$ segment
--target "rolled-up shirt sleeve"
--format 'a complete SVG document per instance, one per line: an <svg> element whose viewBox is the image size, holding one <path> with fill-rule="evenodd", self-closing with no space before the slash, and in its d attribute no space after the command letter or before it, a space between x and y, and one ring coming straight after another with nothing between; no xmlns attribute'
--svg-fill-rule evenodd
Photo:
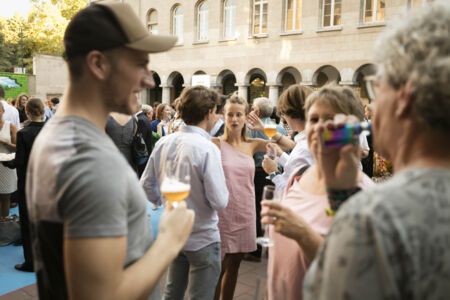
<svg viewBox="0 0 450 300"><path fill-rule="evenodd" d="M161 205L161 196L158 181L158 177L159 173L157 169L159 167L159 163L156 162L156 151L153 152L148 161L145 169L141 176L140 182L146 194L149 201L157 205Z"/></svg>
<svg viewBox="0 0 450 300"><path fill-rule="evenodd" d="M223 209L227 206L229 194L227 189L226 184L217 184L217 182L221 183L225 183L225 178L223 169L221 164L217 164L218 161L220 161L220 153L218 149L214 149L214 151L209 151L206 155L204 162L203 169L203 176L205 192L205 195L211 206L214 210L218 211Z"/></svg>

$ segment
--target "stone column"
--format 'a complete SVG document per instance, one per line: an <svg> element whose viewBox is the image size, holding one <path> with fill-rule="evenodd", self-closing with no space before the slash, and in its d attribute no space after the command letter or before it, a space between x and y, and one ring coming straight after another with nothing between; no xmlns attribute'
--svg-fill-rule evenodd
<svg viewBox="0 0 450 300"><path fill-rule="evenodd" d="M239 96L247 100L248 102L248 85L235 85L238 86L238 96Z"/></svg>
<svg viewBox="0 0 450 300"><path fill-rule="evenodd" d="M162 103L169 104L170 104L170 100L171 86L161 86L162 88Z"/></svg>
<svg viewBox="0 0 450 300"><path fill-rule="evenodd" d="M278 102L279 92L279 87L281 86L274 84L270 85L269 86L269 99L272 104L272 105L276 106Z"/></svg>
<svg viewBox="0 0 450 300"><path fill-rule="evenodd" d="M149 89L147 88L145 89L143 89L139 94L139 96L141 104L149 104L148 101Z"/></svg>
<svg viewBox="0 0 450 300"><path fill-rule="evenodd" d="M345 86L354 87L355 85L353 81L341 81L340 80L339 85Z"/></svg>

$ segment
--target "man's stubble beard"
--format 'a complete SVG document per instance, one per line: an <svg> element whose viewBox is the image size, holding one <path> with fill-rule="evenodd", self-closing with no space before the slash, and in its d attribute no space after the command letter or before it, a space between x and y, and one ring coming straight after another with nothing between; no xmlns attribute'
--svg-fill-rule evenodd
<svg viewBox="0 0 450 300"><path fill-rule="evenodd" d="M106 80L102 88L102 98L104 102L106 109L110 112L115 112L130 115L134 114L136 109L137 108L133 109L130 104L131 99L120 99L117 95L121 93L116 90L118 84L114 80L115 69L113 69L110 76Z"/></svg>

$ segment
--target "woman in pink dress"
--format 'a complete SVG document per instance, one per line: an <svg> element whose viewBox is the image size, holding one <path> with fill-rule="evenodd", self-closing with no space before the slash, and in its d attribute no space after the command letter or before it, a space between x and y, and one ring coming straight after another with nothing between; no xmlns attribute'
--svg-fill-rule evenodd
<svg viewBox="0 0 450 300"><path fill-rule="evenodd" d="M254 194L254 173L255 169L253 155L257 152L266 152L266 146L269 141L261 139L251 139L246 136L246 120L247 104L246 100L234 94L227 101L225 107L225 131L223 137L211 139L221 149L222 162L229 194L228 206L218 213L219 217L219 228L221 236L222 269L221 276L217 285L215 299L222 297L223 300L233 299L240 263L244 254L256 250L256 216ZM281 142L280 146L284 148L288 147Z"/></svg>
<svg viewBox="0 0 450 300"><path fill-rule="evenodd" d="M299 170L290 178L285 195L280 203L270 203L264 202L265 209L270 208L266 211L262 210L262 216L269 216L273 218L264 218L264 222L274 224L270 230L270 234L274 241L274 246L269 249L268 276L268 293L269 299L302 300L302 294L303 278L310 263L313 259L322 242L323 237L328 233L332 220L326 213L329 204L325 186L324 175L319 168L314 165L306 170ZM305 104L307 138L310 151L316 162L319 155L317 145L321 142L319 137L310 130L315 124L322 123L328 120L332 120L336 114L353 115L361 119L363 118L363 109L359 98L350 88L333 85L328 85L308 97ZM359 170L359 187L364 188L373 185L372 180Z"/></svg>

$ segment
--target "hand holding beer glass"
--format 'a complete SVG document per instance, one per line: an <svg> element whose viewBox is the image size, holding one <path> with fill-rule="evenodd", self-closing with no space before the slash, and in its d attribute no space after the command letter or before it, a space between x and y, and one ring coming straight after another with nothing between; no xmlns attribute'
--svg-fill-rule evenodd
<svg viewBox="0 0 450 300"><path fill-rule="evenodd" d="M190 191L190 171L188 162L186 161L176 163L168 161L166 164L162 182L160 188L161 192L164 196L170 203L173 207L177 207L178 203L182 201L189 195Z"/></svg>

